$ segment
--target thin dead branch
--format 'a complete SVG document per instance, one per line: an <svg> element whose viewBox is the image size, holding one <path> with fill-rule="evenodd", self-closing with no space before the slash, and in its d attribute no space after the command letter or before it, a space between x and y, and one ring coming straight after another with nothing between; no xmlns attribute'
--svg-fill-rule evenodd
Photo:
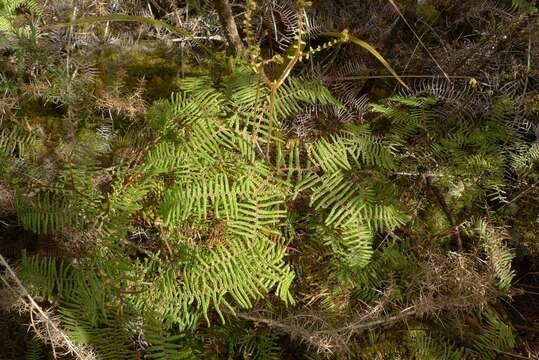
<svg viewBox="0 0 539 360"><path fill-rule="evenodd" d="M35 301L4 257L0 253L0 264L6 269L6 273L0 275L2 282L13 292L20 295L21 299L24 303L24 307L28 309L31 320L31 325L39 337L51 344L55 357L58 349L63 349L63 355L69 354L73 355L76 359L85 360L92 360L96 358L90 348L76 345L64 331L60 327L56 321Z"/></svg>

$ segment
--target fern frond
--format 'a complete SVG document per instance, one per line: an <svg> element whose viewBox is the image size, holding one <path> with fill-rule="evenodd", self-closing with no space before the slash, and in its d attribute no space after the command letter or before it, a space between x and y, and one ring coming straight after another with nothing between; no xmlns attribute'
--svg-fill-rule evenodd
<svg viewBox="0 0 539 360"><path fill-rule="evenodd" d="M278 360L282 358L281 355L282 350L279 344L279 334L254 335L248 334L241 337L238 342L239 353L243 354L244 357L248 356L258 360Z"/></svg>
<svg viewBox="0 0 539 360"><path fill-rule="evenodd" d="M209 312L214 309L224 323L223 308L235 314L234 305L246 309L252 307L254 301L273 289L282 300L288 303L294 303L288 289L295 275L284 261L285 251L283 247L270 242L266 239L259 237L251 241L230 239L226 245L219 245L208 251L203 251L197 248L192 249L192 259L180 273L181 282L177 282L177 270L164 272L154 281L155 285L137 300L136 306L156 312L170 323L177 323L187 326L197 320L197 314L203 316L210 324Z"/></svg>
<svg viewBox="0 0 539 360"><path fill-rule="evenodd" d="M321 168L324 172L329 173L335 172L339 170L351 170L352 166L349 160L349 148L337 137L331 137L332 141L325 139L321 139L315 142L308 150L311 159L315 165Z"/></svg>
<svg viewBox="0 0 539 360"><path fill-rule="evenodd" d="M497 358L498 352L515 347L516 343L516 339L511 327L504 323L498 314L491 308L486 308L481 317L484 321L486 326L483 333L474 340L474 355L481 359L492 360Z"/></svg>
<svg viewBox="0 0 539 360"><path fill-rule="evenodd" d="M23 227L37 234L44 234L53 232L75 223L77 214L73 214L70 203L49 193L44 193L39 195L31 201L17 198L15 206L19 221Z"/></svg>
<svg viewBox="0 0 539 360"><path fill-rule="evenodd" d="M185 360L198 359L197 352L192 348L190 343L186 340L186 336L182 334L178 335L170 335L163 325L157 321L155 317L147 316L144 322L144 340L148 343L148 347L145 350L145 358L152 359L166 359Z"/></svg>
<svg viewBox="0 0 539 360"><path fill-rule="evenodd" d="M394 151L392 143L388 143L383 139L372 136L366 126L347 124L344 132L343 133L343 143L347 145L352 156L356 161L361 160L364 164L376 166L386 169L391 170L395 167L393 160Z"/></svg>
<svg viewBox="0 0 539 360"><path fill-rule="evenodd" d="M27 349L25 355L25 360L45 360L43 343L38 339L32 336L28 342Z"/></svg>
<svg viewBox="0 0 539 360"><path fill-rule="evenodd" d="M344 268L338 275L354 283L356 287L354 291L353 296L368 304L380 297L382 287L387 279L387 275L394 271L398 272L407 267L413 266L413 261L405 253L405 247L394 244L385 247L380 251L373 252L371 261L364 267L357 271L353 271L349 268Z"/></svg>
<svg viewBox="0 0 539 360"><path fill-rule="evenodd" d="M325 223L328 225L338 226L348 219L352 216L357 216L361 210L372 198L374 194L369 187L362 188L352 182L347 180L341 172L336 172L322 177L321 185L312 188L313 193L311 197L311 205L315 205L315 209L328 209L329 213Z"/></svg>
<svg viewBox="0 0 539 360"><path fill-rule="evenodd" d="M232 233L240 236L251 237L257 236L258 233L267 236L275 235L279 237L280 233L274 229L282 220L286 218L286 211L283 210L284 204L284 197L278 193L273 194L268 192L265 194L241 203L238 207L238 217L228 223L229 228Z"/></svg>
<svg viewBox="0 0 539 360"><path fill-rule="evenodd" d="M166 194L162 204L161 211L166 223L170 225L173 221L180 220L185 220L191 216L196 216L203 219L208 219L208 209L211 209L217 218L224 217L228 219L237 217L238 211L238 199L239 191L225 174L220 174L212 178L207 178L203 181L199 183L187 184L183 186L177 187Z"/></svg>
<svg viewBox="0 0 539 360"><path fill-rule="evenodd" d="M64 296L70 294L74 285L70 266L52 257L33 256L29 257L24 249L21 255L21 269L20 273L21 279L34 294L41 296L49 300L59 296Z"/></svg>
<svg viewBox="0 0 539 360"><path fill-rule="evenodd" d="M142 172L144 168L135 169L127 174L120 175L117 181L112 186L112 190L107 199L108 210L116 214L121 213L125 216L129 216L142 208L142 202L149 192L155 187L157 171L148 171Z"/></svg>
<svg viewBox="0 0 539 360"><path fill-rule="evenodd" d="M291 77L289 77L287 82L279 88L274 106L277 118L283 119L293 114L301 111L303 105L308 104L326 104L341 105L340 101L334 97L328 89L319 82L309 81L304 81Z"/></svg>
<svg viewBox="0 0 539 360"><path fill-rule="evenodd" d="M514 151L511 155L512 165L515 170L521 175L525 175L533 169L536 164L539 164L539 142L535 142L530 145L526 144L520 144Z"/></svg>
<svg viewBox="0 0 539 360"><path fill-rule="evenodd" d="M239 67L236 71L223 79L223 91L232 106L239 112L251 111L254 109L260 108L269 93L267 87L262 82L259 76L250 69L242 67Z"/></svg>
<svg viewBox="0 0 539 360"><path fill-rule="evenodd" d="M358 269L365 267L370 262L373 252L372 246L373 236L369 228L364 225L356 218L352 218L340 227L338 233L331 237L326 239L326 245L331 246L334 254L343 260L348 267Z"/></svg>
<svg viewBox="0 0 539 360"><path fill-rule="evenodd" d="M350 170L352 166L350 161L361 164L377 166L387 169L394 169L393 154L394 150L391 145L371 135L371 132L367 125L359 125L347 124L344 131L336 135L332 135L329 139L321 139L315 142L309 149L313 162L327 172L336 171L337 169L346 170Z"/></svg>
<svg viewBox="0 0 539 360"><path fill-rule="evenodd" d="M435 338L423 331L410 331L410 335L412 342L412 346L415 351L415 358L419 360L439 359L456 360L466 360L468 357L464 348L459 347L444 339Z"/></svg>
<svg viewBox="0 0 539 360"><path fill-rule="evenodd" d="M0 132L0 154L3 156L15 156L21 158L28 154L33 148L37 143L37 139L35 135L31 133L26 131L21 127L16 127L9 131L5 129Z"/></svg>
<svg viewBox="0 0 539 360"><path fill-rule="evenodd" d="M511 285L512 280L516 274L511 268L513 260L515 256L514 252L508 248L506 246L503 242L506 235L502 229L497 233L492 229L488 225L484 220L478 220L475 227L483 242L484 248L491 262L498 279L498 287L503 290L507 290Z"/></svg>
<svg viewBox="0 0 539 360"><path fill-rule="evenodd" d="M41 7L36 0L4 0L0 5L0 33L4 33L10 35L17 35L19 34L26 35L30 34L30 30L27 28L18 28L14 26L14 23L17 12L17 10L21 8L25 8L31 13L35 15L41 16L42 12Z"/></svg>
<svg viewBox="0 0 539 360"><path fill-rule="evenodd" d="M30 11L34 13L39 14L41 13L41 9L37 1L33 0L5 0L0 8L1 9L9 13L13 13L19 8L24 7Z"/></svg>
<svg viewBox="0 0 539 360"><path fill-rule="evenodd" d="M4 257L0 253L0 263L8 272L0 274L0 280L17 295L19 295L22 301L22 309L29 312L32 320L32 324L37 336L51 344L54 348L59 349L66 350L65 354L71 354L76 358L82 360L94 360L95 358L91 348L80 346L70 338L59 324L56 318L50 315L49 311L43 309L34 299L29 291L21 281Z"/></svg>

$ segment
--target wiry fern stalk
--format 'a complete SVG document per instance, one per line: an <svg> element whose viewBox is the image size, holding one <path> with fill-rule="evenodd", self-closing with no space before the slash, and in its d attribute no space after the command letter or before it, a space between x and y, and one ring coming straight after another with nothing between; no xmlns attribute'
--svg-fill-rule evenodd
<svg viewBox="0 0 539 360"><path fill-rule="evenodd" d="M91 360L96 359L90 347L84 346L76 345L52 316L37 303L28 291L4 257L0 253L0 264L6 269L7 273L0 274L0 277L5 286L12 290L14 294L18 294L23 302L26 311L28 311L32 320L31 325L39 337L46 342L50 343L56 358L56 351L62 351L58 354L66 355L69 354L73 355L76 359L85 360Z"/></svg>

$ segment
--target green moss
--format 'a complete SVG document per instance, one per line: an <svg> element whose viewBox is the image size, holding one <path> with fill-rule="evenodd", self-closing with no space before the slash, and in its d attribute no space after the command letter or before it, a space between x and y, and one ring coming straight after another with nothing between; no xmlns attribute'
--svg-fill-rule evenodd
<svg viewBox="0 0 539 360"><path fill-rule="evenodd" d="M532 116L539 116L539 94L534 94L536 95L529 96L525 98L525 112Z"/></svg>
<svg viewBox="0 0 539 360"><path fill-rule="evenodd" d="M149 100L153 100L164 97L168 97L171 92L178 89L177 78L180 66L179 59L165 49L150 43L144 43L144 45L135 46L129 49L117 49L107 48L101 49L95 55L95 61L98 65L101 71L101 82L104 87L117 85L120 81L127 89L134 89L139 83L141 79L145 79L145 97Z"/></svg>
<svg viewBox="0 0 539 360"><path fill-rule="evenodd" d="M440 16L440 13L436 7L432 2L431 0L427 0L418 4L417 12L419 17L420 17L426 22L431 24L436 22Z"/></svg>

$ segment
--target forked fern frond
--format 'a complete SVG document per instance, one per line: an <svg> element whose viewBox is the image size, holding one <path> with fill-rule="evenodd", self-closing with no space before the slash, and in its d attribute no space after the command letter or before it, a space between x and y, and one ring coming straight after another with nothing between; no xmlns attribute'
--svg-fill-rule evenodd
<svg viewBox="0 0 539 360"><path fill-rule="evenodd" d="M172 323L177 322L187 327L195 320L198 313L210 324L209 312L215 310L224 323L223 310L235 314L234 305L246 309L252 308L254 301L273 289L282 300L288 303L294 303L289 291L294 274L284 261L285 251L281 246L273 244L266 239L259 237L250 241L230 239L226 245L219 245L210 250L205 251L198 248L193 249L192 259L181 271L173 270L162 273L154 280L155 284L137 300L136 306L149 311L154 311ZM176 281L178 275L182 282Z"/></svg>

